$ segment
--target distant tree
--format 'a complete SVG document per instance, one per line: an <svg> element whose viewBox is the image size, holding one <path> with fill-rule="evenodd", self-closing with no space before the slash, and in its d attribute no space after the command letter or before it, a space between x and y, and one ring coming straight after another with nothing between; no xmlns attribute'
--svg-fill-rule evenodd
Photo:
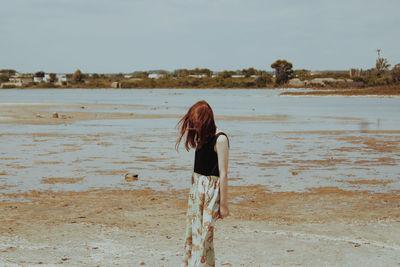
<svg viewBox="0 0 400 267"><path fill-rule="evenodd" d="M10 69L1 69L0 72L0 74L4 75L8 77L12 76L16 74L16 70Z"/></svg>
<svg viewBox="0 0 400 267"><path fill-rule="evenodd" d="M55 73L51 73L49 74L50 78L50 83L53 83L57 81L57 77Z"/></svg>
<svg viewBox="0 0 400 267"><path fill-rule="evenodd" d="M388 71L391 65L389 64L387 59L385 58L381 58L379 57L376 61L376 68L378 72L387 71Z"/></svg>
<svg viewBox="0 0 400 267"><path fill-rule="evenodd" d="M187 69L177 69L176 71L175 69L173 73L174 77L185 77L189 75L190 73L191 72Z"/></svg>
<svg viewBox="0 0 400 267"><path fill-rule="evenodd" d="M293 69L293 64L285 60L278 60L271 64L271 68L275 69L276 80L276 84L280 85L286 83L290 78L293 72L292 67Z"/></svg>
<svg viewBox="0 0 400 267"><path fill-rule="evenodd" d="M197 74L204 75L210 77L211 77L213 73L210 69L206 68L202 68L204 69L199 69L199 73Z"/></svg>
<svg viewBox="0 0 400 267"><path fill-rule="evenodd" d="M225 69L225 71L218 73L218 76L224 78L231 78L233 74L234 76L235 72L231 71L226 71Z"/></svg>
<svg viewBox="0 0 400 267"><path fill-rule="evenodd" d="M43 78L45 75L46 74L42 71L39 71L35 73L34 76L35 77Z"/></svg>
<svg viewBox="0 0 400 267"><path fill-rule="evenodd" d="M119 73L114 76L118 79L124 78L124 74L123 73Z"/></svg>
<svg viewBox="0 0 400 267"><path fill-rule="evenodd" d="M395 83L400 83L400 64L398 64L394 66L390 73L392 78L392 81Z"/></svg>
<svg viewBox="0 0 400 267"><path fill-rule="evenodd" d="M249 76L255 75L257 74L257 70L252 67L251 67L247 69L243 69L241 72L246 78L251 77Z"/></svg>
<svg viewBox="0 0 400 267"><path fill-rule="evenodd" d="M266 86L267 82L266 77L262 76L258 77L257 77L255 81L255 83L258 88L262 88Z"/></svg>
<svg viewBox="0 0 400 267"><path fill-rule="evenodd" d="M83 81L83 77L84 77L81 71L79 69L75 71L73 75L72 73L71 80L74 82L81 82Z"/></svg>
<svg viewBox="0 0 400 267"><path fill-rule="evenodd" d="M0 74L0 82L8 82L9 80L9 76L4 74Z"/></svg>
<svg viewBox="0 0 400 267"><path fill-rule="evenodd" d="M98 79L99 77L100 76L96 73L94 73L90 76L94 79Z"/></svg>
<svg viewBox="0 0 400 267"><path fill-rule="evenodd" d="M264 71L265 72L260 72L260 76L256 78L255 83L256 87L261 88L268 86L266 85L272 83L272 76L268 73Z"/></svg>
<svg viewBox="0 0 400 267"><path fill-rule="evenodd" d="M148 72L141 72L140 74L140 78L148 78L149 74Z"/></svg>

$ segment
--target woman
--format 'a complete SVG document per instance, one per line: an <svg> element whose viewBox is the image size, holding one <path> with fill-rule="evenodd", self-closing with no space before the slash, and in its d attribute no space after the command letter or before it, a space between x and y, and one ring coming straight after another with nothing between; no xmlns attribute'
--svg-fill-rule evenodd
<svg viewBox="0 0 400 267"><path fill-rule="evenodd" d="M183 137L186 136L185 143L185 150L196 149L195 154L194 169L188 202L186 233L185 252L184 261L186 266L196 267L201 266L215 266L215 260L213 242L213 236L215 221L219 218L223 219L229 215L229 211L227 203L227 193L228 179L227 174L228 164L229 142L227 135L216 128L212 109L206 101L199 101L192 106L187 113L178 123L180 127L180 134L176 144L177 149Z"/></svg>

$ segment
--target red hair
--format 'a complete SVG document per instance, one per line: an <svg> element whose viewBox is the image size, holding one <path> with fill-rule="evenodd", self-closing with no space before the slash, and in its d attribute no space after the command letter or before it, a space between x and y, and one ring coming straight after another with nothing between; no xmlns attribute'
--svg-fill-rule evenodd
<svg viewBox="0 0 400 267"><path fill-rule="evenodd" d="M211 139L215 136L216 128L213 112L210 106L206 101L203 100L198 102L191 106L187 113L181 118L177 125L180 129L179 137L175 146L177 150L184 135L186 134L185 147L188 152L192 148L199 149Z"/></svg>

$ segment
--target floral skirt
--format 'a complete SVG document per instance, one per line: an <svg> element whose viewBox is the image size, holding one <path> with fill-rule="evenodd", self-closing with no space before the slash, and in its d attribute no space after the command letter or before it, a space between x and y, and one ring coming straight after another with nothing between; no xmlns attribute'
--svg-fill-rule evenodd
<svg viewBox="0 0 400 267"><path fill-rule="evenodd" d="M215 223L219 216L219 206L220 196L219 192L220 182L219 177L215 176L204 176L193 172L192 181L188 202L185 247L184 262L184 266L197 267L215 266L215 259L213 242L214 228Z"/></svg>

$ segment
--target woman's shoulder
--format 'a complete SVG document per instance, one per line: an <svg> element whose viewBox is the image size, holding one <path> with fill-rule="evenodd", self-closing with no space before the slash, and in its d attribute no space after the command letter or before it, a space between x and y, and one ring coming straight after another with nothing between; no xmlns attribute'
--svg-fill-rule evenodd
<svg viewBox="0 0 400 267"><path fill-rule="evenodd" d="M229 148L229 139L227 135L227 134L220 130L218 130L216 134L216 144L219 144L224 145L224 144L228 145Z"/></svg>

